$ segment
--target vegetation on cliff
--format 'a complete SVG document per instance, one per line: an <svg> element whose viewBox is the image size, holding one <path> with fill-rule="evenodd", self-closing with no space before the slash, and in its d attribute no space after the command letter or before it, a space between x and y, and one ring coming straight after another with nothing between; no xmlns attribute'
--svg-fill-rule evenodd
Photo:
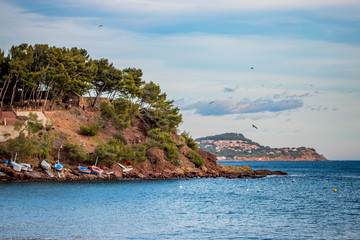
<svg viewBox="0 0 360 240"><path fill-rule="evenodd" d="M182 119L179 109L173 105L173 101L167 99L167 95L161 91L160 87L152 82L147 83L142 78L142 70L133 68L118 69L106 59L91 59L86 50L75 48L70 49L53 47L43 44L30 45L24 44L10 48L8 57L0 50L0 96L1 106L18 107L30 106L41 107L43 111L55 110L65 106L61 103L64 98L73 94L83 95L87 93L91 100L84 107L101 112L91 124L81 125L79 129L79 134L90 137L95 137L101 129L116 128L110 133L112 138L105 142L100 141L94 151L100 164L107 164L130 161L136 163L146 161L146 150L154 147L164 151L166 160L177 166L181 165L179 154L180 149L188 143L193 150L189 157L196 167L201 167L205 162L199 159L195 145L189 134L185 134L184 142L174 140L177 133L177 128ZM93 156L84 150L84 145L69 141L67 135L50 126L45 127L38 119L36 115L32 114L16 124L15 129L28 134L21 134L16 138L0 144L1 154L8 155L18 151L20 159L38 159L51 158L55 160L58 150L74 164L94 161ZM124 130L132 127L136 118L141 122L145 137L144 140L135 144L129 143L123 135ZM99 98L107 95L107 101L103 101L99 104Z"/></svg>

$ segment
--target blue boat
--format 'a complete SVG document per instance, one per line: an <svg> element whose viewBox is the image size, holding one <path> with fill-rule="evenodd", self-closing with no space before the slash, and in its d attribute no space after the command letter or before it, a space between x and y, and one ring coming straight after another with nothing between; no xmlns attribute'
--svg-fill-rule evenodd
<svg viewBox="0 0 360 240"><path fill-rule="evenodd" d="M54 166L55 170L60 171L64 170L63 169L63 165L59 163L56 163Z"/></svg>
<svg viewBox="0 0 360 240"><path fill-rule="evenodd" d="M83 173L90 174L91 172L91 170L85 167L81 166L78 167L78 168L81 173Z"/></svg>

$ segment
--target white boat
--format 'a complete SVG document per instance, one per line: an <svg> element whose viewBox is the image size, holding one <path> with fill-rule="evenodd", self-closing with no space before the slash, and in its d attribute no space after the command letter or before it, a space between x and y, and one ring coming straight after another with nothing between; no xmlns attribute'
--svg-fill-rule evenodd
<svg viewBox="0 0 360 240"><path fill-rule="evenodd" d="M26 172L32 172L32 166L30 164L24 163L20 163L21 166L22 164L22 170Z"/></svg>
<svg viewBox="0 0 360 240"><path fill-rule="evenodd" d="M41 167L45 169L46 170L47 170L51 169L51 165L44 160L43 160L40 165L41 165Z"/></svg>
<svg viewBox="0 0 360 240"><path fill-rule="evenodd" d="M125 173L130 171L134 169L133 168L129 168L119 163L116 163L122 168L124 169L122 171Z"/></svg>
<svg viewBox="0 0 360 240"><path fill-rule="evenodd" d="M21 172L22 166L22 165L16 162L17 154L16 152L14 160L11 159L10 163L14 170L18 172Z"/></svg>
<svg viewBox="0 0 360 240"><path fill-rule="evenodd" d="M98 167L97 167L94 165L92 166L87 167L93 171L91 172L93 172L98 175L101 175L103 172L103 170Z"/></svg>
<svg viewBox="0 0 360 240"><path fill-rule="evenodd" d="M14 161L11 161L11 164L14 170L18 172L21 172L22 168L22 165Z"/></svg>
<svg viewBox="0 0 360 240"><path fill-rule="evenodd" d="M98 175L101 175L103 172L103 170L96 166L97 164L98 158L96 158L96 160L95 165L94 165L87 167L93 171L91 172L93 172Z"/></svg>

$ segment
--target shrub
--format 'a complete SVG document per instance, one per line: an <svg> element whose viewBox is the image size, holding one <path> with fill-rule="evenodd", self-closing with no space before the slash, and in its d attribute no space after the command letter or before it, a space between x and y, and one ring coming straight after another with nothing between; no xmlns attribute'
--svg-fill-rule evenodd
<svg viewBox="0 0 360 240"><path fill-rule="evenodd" d="M204 163L204 160L199 154L194 151L190 151L186 156L189 158L192 163L194 163L197 168L201 167Z"/></svg>
<svg viewBox="0 0 360 240"><path fill-rule="evenodd" d="M98 124L94 123L91 127L89 127L82 125L80 127L80 131L82 135L90 136L94 136L98 133L99 129L100 128Z"/></svg>
<svg viewBox="0 0 360 240"><path fill-rule="evenodd" d="M199 148L197 144L189 134L190 133L188 133L184 131L181 135L181 136L184 140L187 146L191 148L192 150L197 151L198 151Z"/></svg>
<svg viewBox="0 0 360 240"><path fill-rule="evenodd" d="M88 155L84 150L83 146L81 145L73 144L69 142L68 141L65 145L65 148L69 151L70 159L74 162L79 163L86 162L88 159Z"/></svg>
<svg viewBox="0 0 360 240"><path fill-rule="evenodd" d="M3 142L1 142L0 145L0 155L8 155L10 152L7 147L5 143Z"/></svg>

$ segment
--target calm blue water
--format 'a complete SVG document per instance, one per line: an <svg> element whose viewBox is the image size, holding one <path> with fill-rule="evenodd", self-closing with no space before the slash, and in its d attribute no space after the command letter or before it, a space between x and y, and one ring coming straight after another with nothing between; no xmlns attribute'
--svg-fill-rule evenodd
<svg viewBox="0 0 360 240"><path fill-rule="evenodd" d="M288 172L289 176L274 176L261 179L209 179L133 181L53 183L0 183L0 239L360 239L360 161L333 161L329 162L223 162L223 164L240 165L246 164L256 169L282 170ZM339 191L333 192L334 187Z"/></svg>

